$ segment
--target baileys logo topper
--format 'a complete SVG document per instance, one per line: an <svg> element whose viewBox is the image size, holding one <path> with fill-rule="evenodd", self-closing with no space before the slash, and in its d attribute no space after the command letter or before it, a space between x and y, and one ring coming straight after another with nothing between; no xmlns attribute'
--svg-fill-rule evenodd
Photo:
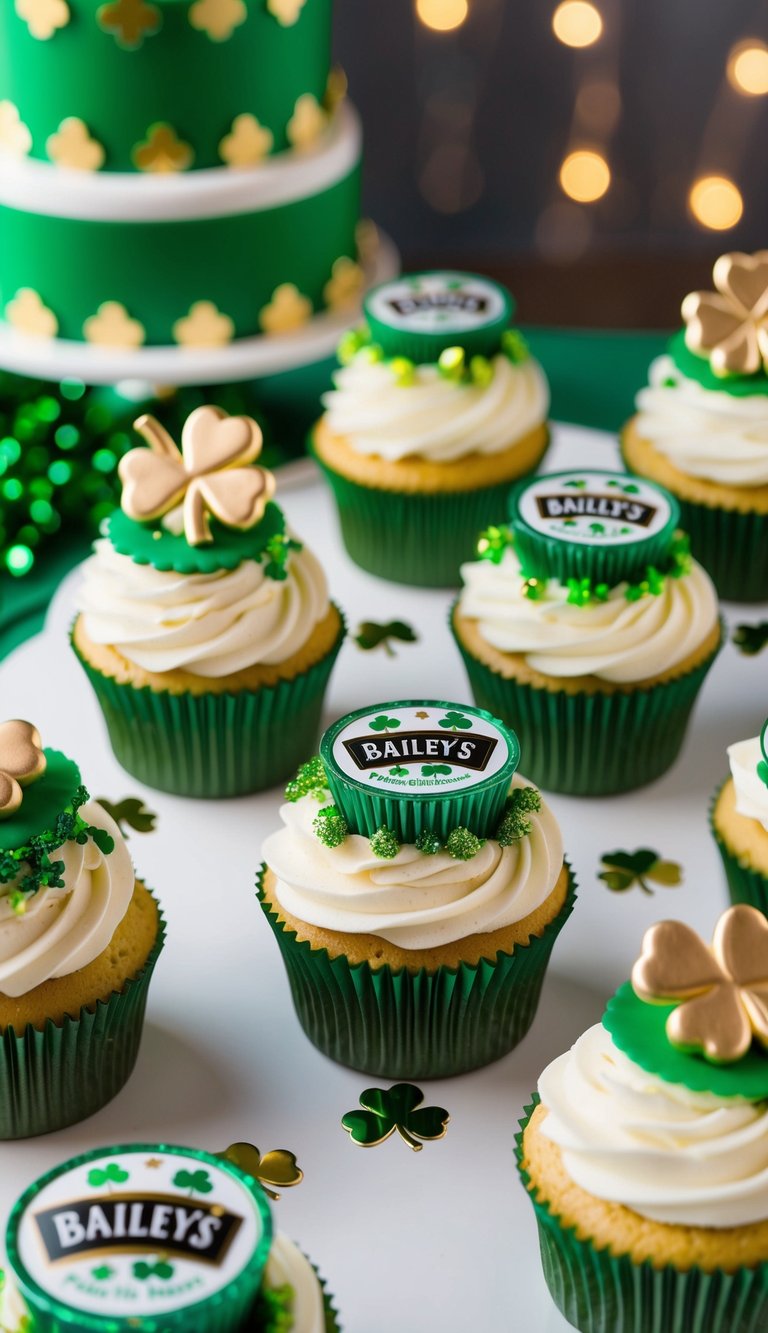
<svg viewBox="0 0 768 1333"><path fill-rule="evenodd" d="M640 479L587 472L541 477L524 492L519 501L519 517L536 533L561 539L598 545L624 545L655 536L670 523L671 512L664 495L645 486Z"/></svg>

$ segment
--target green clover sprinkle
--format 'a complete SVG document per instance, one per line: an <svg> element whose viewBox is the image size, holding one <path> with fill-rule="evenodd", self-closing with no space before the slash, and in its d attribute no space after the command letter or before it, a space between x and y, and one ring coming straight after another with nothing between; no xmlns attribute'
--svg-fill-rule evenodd
<svg viewBox="0 0 768 1333"><path fill-rule="evenodd" d="M395 832L386 826L382 826L370 837L370 844L372 852L381 859L392 859L397 856L400 849L400 843Z"/></svg>
<svg viewBox="0 0 768 1333"><path fill-rule="evenodd" d="M401 387L411 387L416 381L416 367L412 360L403 356L399 356L392 359L389 363L389 367L394 376L396 384Z"/></svg>
<svg viewBox="0 0 768 1333"><path fill-rule="evenodd" d="M287 1284L272 1289L263 1284L259 1292L249 1315L249 1323L253 1329L264 1330L264 1333L293 1333L295 1323L293 1310L295 1298L294 1288Z"/></svg>
<svg viewBox="0 0 768 1333"><path fill-rule="evenodd" d="M530 352L527 342L521 333L515 329L508 329L502 334L501 343L501 350L512 364L520 364L530 358Z"/></svg>
<svg viewBox="0 0 768 1333"><path fill-rule="evenodd" d="M284 792L286 801L294 803L306 795L312 795L316 800L321 801L326 799L328 788L327 776L322 759L317 755L299 767L295 776L287 785Z"/></svg>
<svg viewBox="0 0 768 1333"><path fill-rule="evenodd" d="M444 719L439 720L438 725L442 728L453 729L469 729L472 725L472 721L461 713L457 711L448 711Z"/></svg>
<svg viewBox="0 0 768 1333"><path fill-rule="evenodd" d="M514 787L505 804L504 812L495 836L496 840L503 847L512 845L531 833L531 822L526 816L531 813L538 813L541 808L541 795L535 787Z"/></svg>
<svg viewBox="0 0 768 1333"><path fill-rule="evenodd" d="M409 1083L398 1083L388 1089L368 1088L360 1095L359 1102L362 1108L343 1115L341 1123L353 1142L361 1146L370 1147L383 1143L396 1131L413 1151L422 1151L424 1141L437 1141L445 1136L450 1117L445 1108L423 1106L424 1095L418 1087Z"/></svg>
<svg viewBox="0 0 768 1333"><path fill-rule="evenodd" d="M754 656L761 652L768 643L768 620L755 624L741 624L737 625L732 636L734 645L745 655Z"/></svg>
<svg viewBox="0 0 768 1333"><path fill-rule="evenodd" d="M443 377L454 382L459 382L464 378L466 369L466 353L462 347L456 346L445 349L440 355L438 361L438 370Z"/></svg>
<svg viewBox="0 0 768 1333"><path fill-rule="evenodd" d="M400 766L396 766L388 771L391 777L408 777L409 771L406 767Z"/></svg>
<svg viewBox="0 0 768 1333"><path fill-rule="evenodd" d="M445 844L445 848L449 855L456 860L467 861L473 858L485 844L485 840L478 837L467 828L460 826L450 832Z"/></svg>
<svg viewBox="0 0 768 1333"><path fill-rule="evenodd" d="M488 560L495 564L500 564L507 549L513 545L514 539L512 531L508 526L491 526L484 530L477 541L476 550L479 558Z"/></svg>
<svg viewBox="0 0 768 1333"><path fill-rule="evenodd" d="M202 1169L198 1169L192 1172L182 1168L173 1178L173 1183L177 1188L188 1190L190 1194L196 1193L205 1194L212 1192L214 1187L208 1172Z"/></svg>
<svg viewBox="0 0 768 1333"><path fill-rule="evenodd" d="M105 1264L97 1267L91 1270L91 1277L97 1281L104 1281L113 1276L114 1271L109 1265Z"/></svg>
<svg viewBox="0 0 768 1333"><path fill-rule="evenodd" d="M151 1278L157 1278L163 1280L168 1280L174 1276L174 1266L166 1260L159 1260L154 1263L139 1261L133 1264L132 1271L135 1278L139 1280L147 1280Z"/></svg>
<svg viewBox="0 0 768 1333"><path fill-rule="evenodd" d="M384 361L384 350L380 345L371 342L360 349L359 355L361 360L370 364L376 364Z"/></svg>
<svg viewBox="0 0 768 1333"><path fill-rule="evenodd" d="M494 370L492 362L486 356L476 355L470 359L469 370L472 382L479 387L487 387L492 383L494 376Z"/></svg>
<svg viewBox="0 0 768 1333"><path fill-rule="evenodd" d="M379 623L371 621L362 622L359 626L356 634L353 639L357 646L364 651L372 651L382 646L389 657L397 656L390 641L394 640L403 643L414 643L418 641L418 636L412 627L405 622L397 620L386 623Z"/></svg>
<svg viewBox="0 0 768 1333"><path fill-rule="evenodd" d="M596 601L604 603L607 599L610 591L608 585L604 583L594 584L589 576L580 579L574 578L568 578L567 583L568 592L567 603L582 607Z"/></svg>
<svg viewBox="0 0 768 1333"><path fill-rule="evenodd" d="M343 336L338 346L337 355L339 362L343 365L349 365L361 350L370 340L370 335L367 328L351 330Z"/></svg>
<svg viewBox="0 0 768 1333"><path fill-rule="evenodd" d="M264 566L264 574L273 581L284 581L287 577L288 572L287 568L290 552L303 550L302 543L283 534L275 534L266 545L264 553L268 558Z"/></svg>
<svg viewBox="0 0 768 1333"><path fill-rule="evenodd" d="M642 848L632 853L622 851L606 852L601 859L603 870L597 875L611 892L624 892L636 886L648 895L653 895L654 891L649 885L647 881L666 887L676 887L681 884L683 875L682 868L678 863L662 859L656 851L650 849Z"/></svg>
<svg viewBox="0 0 768 1333"><path fill-rule="evenodd" d="M439 838L432 830L425 830L416 838L415 845L418 851L425 855L435 855L441 850L441 844Z"/></svg>
<svg viewBox="0 0 768 1333"><path fill-rule="evenodd" d="M125 1183L129 1178L129 1172L121 1167L116 1163L109 1163L103 1168L93 1168L88 1172L87 1181L91 1187L96 1188Z"/></svg>
<svg viewBox="0 0 768 1333"><path fill-rule="evenodd" d="M154 830L158 816L146 807L142 799L133 797L125 798L119 802L113 803L103 797L95 797L96 801L104 808L118 826L125 837L129 837L126 826L140 833L148 833Z"/></svg>
<svg viewBox="0 0 768 1333"><path fill-rule="evenodd" d="M399 728L401 724L399 720L395 718L390 718L383 714L378 716L369 723L369 729L380 732Z"/></svg>
<svg viewBox="0 0 768 1333"><path fill-rule="evenodd" d="M422 776L427 777L437 775L450 775L452 770L450 765L438 764L436 765L422 765L421 770Z"/></svg>
<svg viewBox="0 0 768 1333"><path fill-rule="evenodd" d="M313 822L313 830L321 844L330 849L337 847L343 843L349 833L349 827L344 817L334 804L321 809Z"/></svg>

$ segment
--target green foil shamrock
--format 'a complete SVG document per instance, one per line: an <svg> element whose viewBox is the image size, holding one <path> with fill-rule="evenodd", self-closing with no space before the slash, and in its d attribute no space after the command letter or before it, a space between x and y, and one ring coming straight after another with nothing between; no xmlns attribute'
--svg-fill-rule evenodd
<svg viewBox="0 0 768 1333"><path fill-rule="evenodd" d="M682 868L678 863L662 859L657 851L650 849L642 848L632 853L620 851L604 853L601 859L603 868L598 876L612 892L623 892L637 886L647 895L652 895L654 891L647 882L649 880L658 885L666 887L678 887L682 881Z"/></svg>
<svg viewBox="0 0 768 1333"><path fill-rule="evenodd" d="M359 1146L372 1147L384 1142L396 1131L413 1151L422 1151L424 1141L435 1141L445 1136L450 1116L444 1108L423 1106L424 1095L418 1087L409 1083L398 1083L388 1089L368 1088L359 1096L360 1106L364 1109L348 1112L342 1118L342 1126Z"/></svg>

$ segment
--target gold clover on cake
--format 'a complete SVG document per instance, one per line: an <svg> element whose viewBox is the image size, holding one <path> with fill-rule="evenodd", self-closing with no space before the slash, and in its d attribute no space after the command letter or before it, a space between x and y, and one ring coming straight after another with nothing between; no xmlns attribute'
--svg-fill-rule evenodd
<svg viewBox="0 0 768 1333"><path fill-rule="evenodd" d="M114 36L119 45L131 50L137 49L142 45L145 38L155 35L160 29L162 22L161 11L147 0L112 0L112 2L101 6L97 12L97 21L102 30Z"/></svg>
<svg viewBox="0 0 768 1333"><path fill-rule="evenodd" d="M256 165L269 155L273 147L274 138L270 130L262 126L256 117L249 113L242 113L233 120L231 132L220 141L219 150L221 158L232 168L243 168Z"/></svg>
<svg viewBox="0 0 768 1333"><path fill-rule="evenodd" d="M288 122L286 131L289 142L300 152L313 148L327 127L328 116L314 95L307 93L299 97L295 103L294 114Z"/></svg>
<svg viewBox="0 0 768 1333"><path fill-rule="evenodd" d="M324 299L328 307L335 310L343 310L353 307L357 304L364 285L364 272L358 263L346 256L341 256L333 265L332 276L324 287Z"/></svg>
<svg viewBox="0 0 768 1333"><path fill-rule="evenodd" d="M203 406L192 412L183 426L181 449L155 417L143 416L135 422L135 429L146 441L150 449L139 447L128 452L119 463L119 475L123 485L121 509L134 521L144 522L163 517L182 504L184 535L192 547L213 540L208 515L212 515L225 526L245 531L258 523L276 487L272 473L252 465L261 453L263 438L258 424L250 417L230 417L214 406Z"/></svg>
<svg viewBox="0 0 768 1333"><path fill-rule="evenodd" d="M708 357L712 371L719 376L734 374L753 374L762 369L768 370L768 251L760 251L750 255L734 251L718 258L713 269L714 292L701 291L688 294L682 304L682 315L686 324L685 343L692 352Z"/></svg>
<svg viewBox="0 0 768 1333"><path fill-rule="evenodd" d="M65 0L15 0L15 9L19 17L28 24L30 33L36 40L48 40L60 29L66 26L70 21L71 16L69 6Z"/></svg>
<svg viewBox="0 0 768 1333"><path fill-rule="evenodd" d="M194 156L192 147L180 139L173 127L165 123L158 123L150 127L145 141L134 148L132 155L134 163L140 170L157 173L171 173L185 170L191 166Z"/></svg>
<svg viewBox="0 0 768 1333"><path fill-rule="evenodd" d="M212 348L227 345L232 339L236 330L233 321L219 310L213 302L208 300L201 300L191 305L188 315L176 321L173 326L173 337L178 344L188 347Z"/></svg>
<svg viewBox="0 0 768 1333"><path fill-rule="evenodd" d="M632 985L637 995L646 1002L676 1003L665 1024L669 1043L688 1051L698 1051L714 1063L731 1063L744 1057L754 1038L768 1048L768 920L755 908L742 904L730 908L718 920L711 948L690 927L679 921L663 921L652 926L644 937L641 956L632 970Z"/></svg>
<svg viewBox="0 0 768 1333"><path fill-rule="evenodd" d="M130 349L140 347L145 339L145 331L143 325L137 320L131 317L125 306L120 302L112 300L104 302L100 305L96 314L85 321L83 328L85 339L90 343L101 347Z"/></svg>
<svg viewBox="0 0 768 1333"><path fill-rule="evenodd" d="M103 146L92 137L85 123L77 117L68 117L62 121L57 132L49 137L46 144L48 156L59 167L76 170L93 172L98 170L103 166L106 155Z"/></svg>
<svg viewBox="0 0 768 1333"><path fill-rule="evenodd" d="M295 331L308 323L312 316L313 308L309 299L302 295L294 283L283 283L275 289L270 303L262 308L259 317L260 326L267 334L281 334Z"/></svg>
<svg viewBox="0 0 768 1333"><path fill-rule="evenodd" d="M58 331L58 321L54 313L46 306L37 292L30 288L23 288L18 291L13 299L7 303L5 312L7 321L16 330L29 336L48 339L55 337Z"/></svg>
<svg viewBox="0 0 768 1333"><path fill-rule="evenodd" d="M20 158L28 154L32 146L32 137L28 128L21 120L19 112L15 104L8 100L2 100L0 104L0 150Z"/></svg>
<svg viewBox="0 0 768 1333"><path fill-rule="evenodd" d="M267 9L278 21L282 26L292 26L298 21L307 0L267 0Z"/></svg>
<svg viewBox="0 0 768 1333"><path fill-rule="evenodd" d="M247 10L244 0L196 0L189 10L189 20L192 26L205 33L214 41L224 41L229 39L236 28L247 19Z"/></svg>
<svg viewBox="0 0 768 1333"><path fill-rule="evenodd" d="M26 721L15 719L0 723L0 819L9 818L22 806L23 790L45 772L47 761L43 748L40 735L36 727Z"/></svg>

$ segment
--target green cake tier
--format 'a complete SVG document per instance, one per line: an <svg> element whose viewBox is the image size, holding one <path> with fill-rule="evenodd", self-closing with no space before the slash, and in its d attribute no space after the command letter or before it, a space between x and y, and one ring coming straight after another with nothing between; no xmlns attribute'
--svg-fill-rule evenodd
<svg viewBox="0 0 768 1333"><path fill-rule="evenodd" d="M189 170L219 166L245 168L287 149L305 147L318 137L338 89L329 80L332 0L2 0L0 7L0 144L15 154L87 171L146 172Z"/></svg>

